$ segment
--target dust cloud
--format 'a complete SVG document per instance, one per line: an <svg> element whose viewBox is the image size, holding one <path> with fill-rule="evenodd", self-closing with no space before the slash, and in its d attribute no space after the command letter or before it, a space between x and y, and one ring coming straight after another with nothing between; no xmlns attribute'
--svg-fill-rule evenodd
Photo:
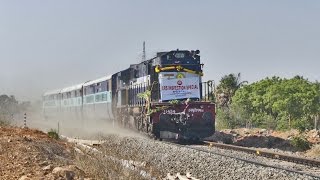
<svg viewBox="0 0 320 180"><path fill-rule="evenodd" d="M110 119L105 119L90 117L92 118L87 118L77 117L73 114L58 113L50 114L50 117L47 117L42 108L33 109L26 111L26 124L28 128L32 128L37 129L46 132L53 130L57 131L61 135L62 135L74 138L96 140L102 140L105 136L112 135L117 135L127 137L146 137L141 134L138 131L122 127L114 120ZM15 115L13 126L14 125L22 127L24 126L24 113L20 113L20 114ZM93 112L89 114L96 114Z"/></svg>

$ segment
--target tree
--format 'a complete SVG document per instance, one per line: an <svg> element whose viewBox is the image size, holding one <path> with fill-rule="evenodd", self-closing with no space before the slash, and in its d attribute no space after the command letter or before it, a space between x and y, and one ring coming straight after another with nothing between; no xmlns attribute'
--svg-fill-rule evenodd
<svg viewBox="0 0 320 180"><path fill-rule="evenodd" d="M12 94L10 97L6 95L0 95L0 112L2 113L6 113L11 114L16 112L18 108L18 102Z"/></svg>
<svg viewBox="0 0 320 180"><path fill-rule="evenodd" d="M11 116L12 118L13 114L17 113L19 109L19 105L17 100L16 100L14 96L0 95L0 121L7 121Z"/></svg>
<svg viewBox="0 0 320 180"><path fill-rule="evenodd" d="M217 95L218 105L221 107L228 107L231 103L231 99L232 97L238 89L244 85L248 81L241 81L241 75L239 72L237 75L233 74L231 74L223 76L221 80L220 79L220 83L217 87Z"/></svg>
<svg viewBox="0 0 320 180"><path fill-rule="evenodd" d="M312 127L314 120L319 117L319 113L320 107L319 103L320 97L320 87L318 82L312 83L300 76L289 79L282 79L278 77L267 78L249 85L244 86L236 91L236 92L232 99L232 104L231 108L236 107L240 108L240 110L246 112L244 117L241 119L248 118L246 122L250 122L253 126L258 127L285 129L295 128L302 130Z"/></svg>

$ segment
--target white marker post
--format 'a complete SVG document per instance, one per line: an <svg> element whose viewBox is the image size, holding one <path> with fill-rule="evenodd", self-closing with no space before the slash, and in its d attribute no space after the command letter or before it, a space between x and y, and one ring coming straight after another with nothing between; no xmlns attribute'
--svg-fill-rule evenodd
<svg viewBox="0 0 320 180"><path fill-rule="evenodd" d="M27 115L28 114L24 113L24 128L26 128L27 127L26 122Z"/></svg>

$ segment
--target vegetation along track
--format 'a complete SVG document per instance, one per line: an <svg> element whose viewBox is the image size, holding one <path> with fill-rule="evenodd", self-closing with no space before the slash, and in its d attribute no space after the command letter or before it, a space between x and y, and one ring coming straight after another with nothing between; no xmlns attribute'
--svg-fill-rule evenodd
<svg viewBox="0 0 320 180"><path fill-rule="evenodd" d="M206 147L216 147L220 149L225 149L242 152L253 154L256 154L257 156L261 156L274 159L291 162L304 165L320 167L320 161L309 159L296 157L282 154L264 151L257 150L255 149L237 146L225 144L206 141L203 141L202 144L204 144L209 145ZM165 143L182 147L192 149L197 151L204 152L210 154L218 155L231 158L248 163L258 165L260 166L273 168L283 170L288 172L297 173L302 175L306 175L317 179L320 179L320 175L319 174L315 174L307 171L300 170L290 169L286 167L281 167L276 165L272 165L254 160L247 159L243 157L231 155L227 153L223 153L212 150L210 150L204 149L200 147L192 146L186 144L182 144L165 141L162 141Z"/></svg>

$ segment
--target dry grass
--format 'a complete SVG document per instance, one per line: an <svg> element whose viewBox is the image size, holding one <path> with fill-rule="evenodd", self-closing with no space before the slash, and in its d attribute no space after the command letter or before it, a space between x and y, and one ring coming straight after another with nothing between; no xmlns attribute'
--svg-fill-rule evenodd
<svg viewBox="0 0 320 180"><path fill-rule="evenodd" d="M306 155L311 157L315 157L319 158L320 156L320 144L315 144L317 145L313 145L310 150L309 149L306 153Z"/></svg>
<svg viewBox="0 0 320 180"><path fill-rule="evenodd" d="M113 139L116 139L120 137L115 136L113 137L112 135L108 137L108 141L101 145L99 149L100 151L109 156L116 157L120 159L129 160L131 160L137 162L144 162L146 166L140 167L138 169L143 170L149 174L153 177L155 177L160 180L163 175L163 172L156 167L156 164L153 164L153 159L145 158L147 157L143 155L145 154L141 154L140 143L139 141L134 142L132 139L122 138L120 139L123 139L119 142L113 142L112 138ZM126 144L130 144L133 143L137 143L138 146L135 148L122 148L129 145ZM155 152L151 152L149 153L153 153Z"/></svg>
<svg viewBox="0 0 320 180"><path fill-rule="evenodd" d="M85 173L91 177L98 179L109 179L130 180L134 180L145 179L136 171L131 170L124 167L120 164L120 162L106 157L105 155L96 153L88 152L87 150L81 149L82 153L76 153L76 165L85 171Z"/></svg>

